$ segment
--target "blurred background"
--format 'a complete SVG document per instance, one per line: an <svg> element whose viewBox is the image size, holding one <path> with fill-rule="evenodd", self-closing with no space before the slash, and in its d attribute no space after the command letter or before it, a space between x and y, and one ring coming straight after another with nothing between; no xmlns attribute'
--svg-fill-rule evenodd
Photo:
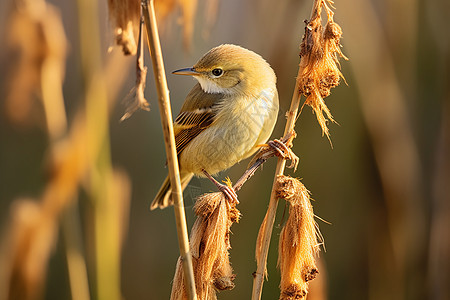
<svg viewBox="0 0 450 300"><path fill-rule="evenodd" d="M178 251L173 209L149 211L149 205L166 175L164 145L153 75L147 49L144 54L148 72L145 96L150 104L150 112L139 110L128 120L118 122L125 111L123 101L135 84L135 56L124 57L120 48L114 45L115 26L109 22L107 1L7 1L0 3L1 41L0 64L0 299L169 299ZM334 20L343 28L342 50L350 60L340 62L346 82L333 90L326 102L338 124L329 124L332 147L320 128L310 108L305 107L296 124L297 135L293 150L301 158L297 173L285 172L301 179L312 195L314 211L325 242L320 258L319 276L312 283L310 299L450 299L450 36L448 32L450 2L445 0L416 1L412 0L337 0ZM192 66L208 49L223 43L235 43L259 53L272 65L278 77L280 112L273 139L282 135L298 69L299 47L304 30L304 21L310 17L312 1L300 0L228 0L170 1L156 1L160 24L161 40L174 116L178 113L185 96L195 82L190 78L171 75L169 71ZM272 159L239 192L242 220L232 226L231 260L236 276L236 288L218 294L219 299L250 299L253 273L256 269L254 254L257 232L266 212L275 166ZM276 267L278 235L286 213L284 202L280 202L268 262L269 280L264 283L263 299L279 298L279 272ZM195 220L191 207L196 196L215 189L207 180L194 178L184 193L189 229ZM236 181L249 163L245 161L218 176Z"/></svg>

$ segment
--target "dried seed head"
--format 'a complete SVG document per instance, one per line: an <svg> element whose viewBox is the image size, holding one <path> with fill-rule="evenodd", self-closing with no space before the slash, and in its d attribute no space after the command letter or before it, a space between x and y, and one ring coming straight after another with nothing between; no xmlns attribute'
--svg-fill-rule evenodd
<svg viewBox="0 0 450 300"><path fill-rule="evenodd" d="M190 239L190 247L193 258L193 264L197 295L198 299L216 299L216 290L228 290L234 288L233 281L235 277L229 259L229 255L228 251L231 247L229 237L231 225L239 220L240 214L235 205L229 203L221 192L205 194L199 197L194 207L197 218L193 226ZM186 299L182 268L181 264L178 262L171 297L172 300L179 299Z"/></svg>
<svg viewBox="0 0 450 300"><path fill-rule="evenodd" d="M215 288L219 290L230 290L234 288L235 286L234 282L232 281L236 278L235 274L231 274L233 275L228 277L227 276L223 277L220 277L215 280L214 283Z"/></svg>
<svg viewBox="0 0 450 300"><path fill-rule="evenodd" d="M217 192L213 193L208 193L204 194L199 197L198 198L194 206L194 211L197 216L201 216L207 218L214 212L223 199L224 196L222 192Z"/></svg>
<svg viewBox="0 0 450 300"><path fill-rule="evenodd" d="M339 69L339 57L346 59L341 50L340 43L340 39L342 35L342 30L338 24L334 22L332 9L327 5L333 3L328 0L326 1L317 1L317 6L314 11L315 13L309 22L306 22L305 33L300 48L300 53L301 59L298 80L300 93L306 97L305 103L313 108L323 133L329 138L329 131L327 125L328 120L335 122L323 99L330 95L331 88L338 86L341 78L343 76ZM321 13L323 6L327 14L327 22L324 29L322 25Z"/></svg>
<svg viewBox="0 0 450 300"><path fill-rule="evenodd" d="M289 202L289 217L280 234L278 263L281 273L280 289L281 289L280 299L300 299L306 296L308 289L308 281L314 279L318 272L315 262L315 257L319 249L319 245L317 240L316 225L312 208L309 198L309 192L299 180L281 174L277 179L276 192L277 196L284 199Z"/></svg>
<svg viewBox="0 0 450 300"><path fill-rule="evenodd" d="M306 290L302 290L298 285L293 284L283 291L282 292L280 296L280 300L294 300L301 299L306 296L307 293Z"/></svg>

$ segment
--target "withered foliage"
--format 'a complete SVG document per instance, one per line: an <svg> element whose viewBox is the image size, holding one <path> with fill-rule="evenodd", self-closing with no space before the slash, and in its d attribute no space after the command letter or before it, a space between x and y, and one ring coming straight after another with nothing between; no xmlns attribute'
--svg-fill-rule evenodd
<svg viewBox="0 0 450 300"><path fill-rule="evenodd" d="M347 59L341 51L340 39L342 35L342 30L338 24L334 22L333 17L334 14L330 7L333 1L328 0L315 1L316 5L313 9L312 19L306 23L305 32L300 48L300 58L299 75L297 79L300 91L306 98L305 104L311 106L315 113L318 121L322 129L322 134L325 134L329 139L329 131L327 125L328 120L335 122L331 113L325 103L324 98L330 95L331 88L338 86L343 75L340 70L339 57ZM322 8L326 10L327 20L325 27L323 27L321 18Z"/></svg>
<svg viewBox="0 0 450 300"><path fill-rule="evenodd" d="M141 0L108 0L109 14L114 27L114 33L116 42L122 49L125 55L135 55L137 51L140 16L140 6ZM158 21L160 23L164 22L170 14L180 8L182 15L178 23L183 26L183 39L185 47L189 49L194 29L194 24L197 7L197 0L155 0L155 9ZM218 0L208 0L206 4L205 16L208 27L214 22L217 12Z"/></svg>
<svg viewBox="0 0 450 300"><path fill-rule="evenodd" d="M316 266L315 259L319 250L319 244L317 238L316 225L308 191L302 183L297 179L288 176L280 175L277 179L276 191L277 197L285 199L289 204L289 216L281 232L279 241L278 258L278 266L281 272L280 290L281 289L280 300L300 299L305 297L308 291L308 282L316 277L318 270Z"/></svg>
<svg viewBox="0 0 450 300"><path fill-rule="evenodd" d="M11 230L3 241L8 246L0 256L4 274L2 278L0 296L3 299L39 299L43 289L47 267L48 258L55 242L55 237L57 233L55 220L49 214L46 210L33 199L18 199L13 202L11 209Z"/></svg>
<svg viewBox="0 0 450 300"><path fill-rule="evenodd" d="M198 299L216 299L216 291L233 289L234 285L233 281L235 277L229 259L229 255L228 251L231 247L229 238L231 225L239 221L240 213L235 206L235 204L230 204L221 192L205 194L199 197L194 207L195 214L198 216L192 228L190 240L190 248L192 255L196 289ZM179 258L172 288L171 300L187 299L184 284L184 276L182 266L181 259Z"/></svg>
<svg viewBox="0 0 450 300"><path fill-rule="evenodd" d="M137 55L136 66L136 80L134 88L130 92L128 96L124 100L126 107L126 111L119 121L123 121L127 119L136 111L140 109L148 111L150 110L148 101L145 98L144 94L146 83L147 68L144 64L143 39L143 23L141 20L140 24L139 39L139 47Z"/></svg>
<svg viewBox="0 0 450 300"><path fill-rule="evenodd" d="M56 75L52 78L55 85L62 82L64 74L67 44L59 12L55 7L43 1L36 0L34 1L19 0L12 1L5 32L5 52L3 56L8 74L7 87L7 94L5 104L5 114L14 123L27 126L36 116L33 109L35 96L41 96L46 91L42 78L51 72ZM59 118L56 122L62 122Z"/></svg>
<svg viewBox="0 0 450 300"><path fill-rule="evenodd" d="M144 64L143 59L143 36L144 32L141 20L141 0L108 0L109 16L114 28L115 43L122 48L124 55L137 55L136 78L136 84L124 101L126 106L124 115L121 118L122 121L130 117L137 109L149 110L149 105L144 96L147 68ZM182 14L179 23L183 25L184 37L183 37L185 48L189 49L194 29L194 23L197 6L197 0L155 0L155 11L159 24L164 25L165 21L170 14L180 7ZM207 24L207 28L211 25L217 13L218 0L208 0L205 12L205 17Z"/></svg>
<svg viewBox="0 0 450 300"><path fill-rule="evenodd" d="M139 25L140 23L140 0L108 0L109 15L114 27L115 43L121 47L125 55L135 55L137 51Z"/></svg>

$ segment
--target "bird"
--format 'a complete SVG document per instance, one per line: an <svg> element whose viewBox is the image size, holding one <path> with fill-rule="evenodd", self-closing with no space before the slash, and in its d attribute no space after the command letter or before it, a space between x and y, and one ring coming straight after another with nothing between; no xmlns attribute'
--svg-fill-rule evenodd
<svg viewBox="0 0 450 300"><path fill-rule="evenodd" d="M276 86L276 76L274 71L266 60L256 53L240 46L231 44L223 44L213 48L203 55L193 67L180 69L171 73L177 75L190 75L198 81L187 95L179 113L174 122L174 133L179 165L181 186L184 190L193 176L206 177L212 179L213 175L229 168L252 155L268 140L272 133L277 119L279 107L278 92ZM151 205L149 209L164 208L172 204L170 180L167 176ZM225 191L227 187L216 182L220 190Z"/></svg>

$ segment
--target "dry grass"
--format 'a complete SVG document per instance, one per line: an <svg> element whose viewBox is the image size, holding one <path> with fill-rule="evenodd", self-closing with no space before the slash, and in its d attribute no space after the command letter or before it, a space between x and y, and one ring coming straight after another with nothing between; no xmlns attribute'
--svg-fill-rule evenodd
<svg viewBox="0 0 450 300"><path fill-rule="evenodd" d="M49 138L49 179L40 196L33 200L15 200L10 230L5 239L8 249L2 249L2 261L6 262L0 297L10 298L35 299L40 297L52 248L56 242L61 219L68 207L76 203L78 190L82 185L93 200L96 250L95 259L97 297L101 299L120 299L120 260L121 242L124 236L130 184L126 175L113 169L110 158L108 121L112 102L107 96L108 76L117 72L106 72L100 54L98 23L94 20L96 3L80 0L79 8L83 78L86 89L83 95L85 106L78 111L71 124L67 125L62 94L66 46L60 17L54 8L43 1L18 1L24 8L11 14L10 46L20 49L16 71L12 79L8 116L19 122L26 122L30 114L33 93L40 94L43 100ZM190 248L192 255L198 299L215 299L217 290L233 289L234 276L228 252L231 247L229 238L231 225L239 220L240 215L234 203L229 203L220 192L200 197L195 207L197 219L192 230ZM303 283L313 278L316 269L312 257L317 243L311 223L312 213L304 187L294 180L294 190L303 196L300 200L292 195L277 195L291 201L290 217L282 233L280 248L280 267L282 274L282 294L303 295L307 290ZM325 76L328 81L321 80L318 84L303 85L298 89L309 95L306 103L314 107L313 95L319 90L320 97L325 97L326 90L336 85L340 75L336 58L339 48L340 31L328 14L329 21L322 35L325 55L307 54L317 48L315 44L305 43L302 47L302 61L300 65L309 81ZM138 1L115 1L109 0L110 16L114 23L116 42L125 54L138 54L136 93L135 98L139 105L132 109L147 107L144 95L146 68L142 60L142 35L138 34L140 10ZM160 1L156 2L158 16L163 19L179 5L183 10L184 41L187 48L193 34L197 0L178 2ZM172 291L172 299L183 299L187 297L182 266L185 259L180 257ZM278 152L266 146L259 154L257 167L252 166L235 187L237 191L262 163ZM295 168L299 159L289 149L295 135L291 129L283 140L289 147L278 153L283 159L291 159ZM217 8L217 1L209 1L207 24L212 24ZM319 69L324 72L315 73L311 67L315 58L323 59ZM89 286L85 283L84 297L90 294ZM81 281L71 278L73 289ZM68 253L69 269L76 265L70 265L72 253ZM321 111L327 111L321 104L317 104ZM87 282L86 274L82 274L81 280ZM81 248L78 240L73 248ZM72 232L69 224L66 232ZM307 40L315 38L313 33ZM114 90L118 84L111 84Z"/></svg>
<svg viewBox="0 0 450 300"><path fill-rule="evenodd" d="M286 300L295 299L306 297L308 290L308 282L316 277L318 270L315 260L319 250L319 244L317 238L321 234L316 232L317 225L314 220L314 213L310 201L309 192L301 182L297 179L283 175L278 177L276 193L278 197L286 200L289 204L289 216L281 231L280 236L278 254L278 266L281 272L280 290L281 289L280 299Z"/></svg>
<svg viewBox="0 0 450 300"><path fill-rule="evenodd" d="M138 50L138 42L140 18L140 0L108 0L108 4L110 19L113 24L116 44L121 47L125 55L135 55ZM157 0L155 3L155 10L158 21L162 27L170 15L175 13L179 8L181 11L181 17L177 22L183 26L183 39L186 50L190 48L192 38L194 31L194 23L198 4L198 0L183 0L179 1L171 0ZM218 9L218 0L210 0L206 1L205 16L208 28L215 22Z"/></svg>
<svg viewBox="0 0 450 300"><path fill-rule="evenodd" d="M186 294L189 300L196 300L196 289L193 270L191 253L190 253L187 227L184 207L183 190L181 186L178 159L176 147L172 115L169 93L162 53L154 4L153 0L142 2L142 13L146 28L149 51L151 56L156 88L158 96L158 101L164 137L169 177L172 189L173 206L175 215L178 241L180 256L182 260L183 274L185 278L185 287Z"/></svg>
<svg viewBox="0 0 450 300"><path fill-rule="evenodd" d="M113 170L107 162L100 166L99 161L105 162L104 155L108 155L109 145L105 148L103 142L107 136L108 100L102 90L103 85L98 83L96 75L103 73L103 67L99 64L91 65L85 69L84 78L89 89L84 96L88 107L79 110L68 128L62 92L62 85L64 78L66 43L60 15L54 7L42 1L15 1L9 19L10 25L8 33L10 41L8 50L16 53L16 59L10 61L11 68L15 70L9 94L11 103L19 101L18 106L6 114L14 120L21 121L17 116L28 118L30 99L42 98L48 135L47 182L37 199L18 199L13 201L13 211L9 228L4 237L0 257L2 261L0 299L39 299L42 294L48 262L57 239L58 230L65 211L77 201L77 196L80 186L89 181L90 199L103 211L108 210L102 224L97 217L95 224L98 231L104 233L96 239L99 251L103 251L101 247L108 247L107 255L101 255L108 266L119 266L120 246L124 233L123 225L126 221L127 206L129 202L129 183L126 176ZM90 296L83 256L71 250L82 249L75 236L64 235L68 246L67 256L70 279L74 295ZM110 94L112 99L120 84L120 76L110 75L118 72L105 73L103 77L109 83L114 83ZM82 36L82 44L89 44L89 56L95 56L95 42L89 41L87 36ZM79 228L72 228L79 222L64 222L64 233L79 232ZM114 67L123 68L123 62L113 55ZM98 186L94 184L93 178L103 178ZM105 274L104 269L98 268L96 274ZM119 272L112 272L110 267L109 275L115 276ZM90 26L90 33L96 27ZM94 37L94 41L98 41L98 37ZM111 225L116 229L111 231ZM89 117L95 117L95 121Z"/></svg>
<svg viewBox="0 0 450 300"><path fill-rule="evenodd" d="M194 209L197 218L191 231L190 242L190 246L193 259L193 264L197 295L198 299L216 299L216 290L229 290L234 288L233 281L235 277L229 259L229 255L228 251L231 247L230 240L230 228L232 224L239 221L240 214L235 205L226 200L222 192L217 192L201 195L195 204ZM174 279L171 296L171 300L187 299L184 286L184 279L180 258L177 264L177 268Z"/></svg>
<svg viewBox="0 0 450 300"><path fill-rule="evenodd" d="M8 59L7 64L8 74L8 90L5 105L6 115L12 122L26 127L33 126L40 120L35 115L38 106L35 102L36 95L41 95L51 102L44 102L48 109L53 109L52 113L46 120L51 123L48 127L51 136L60 136L66 129L65 112L62 100L62 91L61 86L64 75L67 43L59 11L53 6L41 0L33 1L16 1L8 16L5 46ZM46 84L51 80L55 86L50 87Z"/></svg>
<svg viewBox="0 0 450 300"><path fill-rule="evenodd" d="M328 0L319 0L314 8L312 18L306 23L305 32L300 48L300 69L298 77L300 91L306 98L305 103L313 108L323 133L329 138L329 132L327 124L327 120L335 122L331 113L323 99L330 95L331 89L339 85L340 79L343 76L339 69L339 58L342 57L346 59L341 50L340 39L342 35L342 31L339 25L333 21L333 17L334 13L329 6L333 2ZM324 8L328 19L324 28L322 24L322 10Z"/></svg>
<svg viewBox="0 0 450 300"><path fill-rule="evenodd" d="M300 60L299 69L290 108L287 114L287 120L284 133L290 132L294 129L300 102L300 98L302 94L306 96L305 104L311 106L315 112L323 133L329 138L326 116L333 121L331 114L322 99L329 95L331 88L337 86L342 75L339 69L338 57L344 57L340 49L340 38L343 30L333 21L333 13L330 8L332 1L324 0L314 0L310 22L308 21L300 48ZM279 175L284 174L285 161L279 160L277 166L268 209L260 228L256 247L257 269L254 280L252 296L253 300L261 299L264 277L268 275L266 267L269 248L279 197L277 193ZM293 297L301 297L306 296L306 285L295 286L289 283L282 283L282 297L284 292ZM295 282L291 279L303 271L289 269L284 274L285 282ZM321 17L322 9L326 9L327 21L324 31ZM282 271L287 269L284 263L284 259L281 259L282 263L280 264ZM294 258L299 254L295 251L289 255ZM288 249L287 246L280 246L281 249ZM307 236L316 236L313 232ZM305 220L296 219L300 222L304 222ZM296 216L295 209L292 215Z"/></svg>
<svg viewBox="0 0 450 300"><path fill-rule="evenodd" d="M136 63L136 80L135 87L133 88L125 99L126 111L119 121L123 121L131 117L133 113L139 109L149 111L149 104L145 98L144 93L145 89L147 72L147 68L144 64L144 28L143 30L144 21L142 17L141 19L139 29L138 45L138 49Z"/></svg>

